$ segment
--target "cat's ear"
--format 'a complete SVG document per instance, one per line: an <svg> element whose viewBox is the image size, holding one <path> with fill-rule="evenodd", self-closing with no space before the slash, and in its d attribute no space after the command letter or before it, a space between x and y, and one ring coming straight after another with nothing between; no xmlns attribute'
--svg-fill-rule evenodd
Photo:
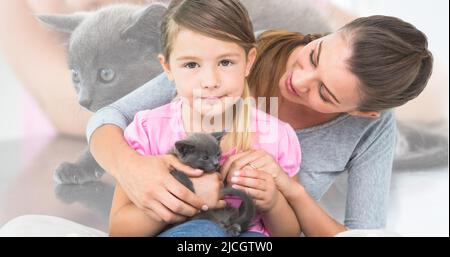
<svg viewBox="0 0 450 257"><path fill-rule="evenodd" d="M88 17L88 14L80 12L81 13L77 13L69 15L37 15L37 19L46 26L60 33L64 40L67 40L75 29L76 29L83 20Z"/></svg>
<svg viewBox="0 0 450 257"><path fill-rule="evenodd" d="M225 132L214 132L210 134L215 138L216 138L216 139L219 143L225 134Z"/></svg>
<svg viewBox="0 0 450 257"><path fill-rule="evenodd" d="M187 154L191 153L195 151L195 145L194 145L190 142L186 140L182 140L177 142L176 141L175 146L176 150L183 156L184 156Z"/></svg>
<svg viewBox="0 0 450 257"><path fill-rule="evenodd" d="M130 39L139 41L149 45L158 46L160 39L160 27L164 16L167 10L166 6L160 3L154 3L146 7L142 10L138 11L133 17L132 23L121 32L121 38L125 40Z"/></svg>

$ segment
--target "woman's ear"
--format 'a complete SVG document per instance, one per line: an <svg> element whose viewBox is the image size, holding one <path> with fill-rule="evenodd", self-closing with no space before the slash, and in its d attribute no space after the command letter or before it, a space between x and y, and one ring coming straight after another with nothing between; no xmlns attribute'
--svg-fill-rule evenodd
<svg viewBox="0 0 450 257"><path fill-rule="evenodd" d="M246 77L248 76L255 61L257 55L257 51L256 48L252 48L247 55L247 63L245 75Z"/></svg>
<svg viewBox="0 0 450 257"><path fill-rule="evenodd" d="M363 117L370 118L371 118L375 119L380 117L380 112L372 111L365 112L357 111L353 111L348 113L353 116Z"/></svg>
<svg viewBox="0 0 450 257"><path fill-rule="evenodd" d="M169 80L172 81L174 80L173 76L171 72L169 63L168 62L164 56L165 55L159 54L158 57L160 63Z"/></svg>

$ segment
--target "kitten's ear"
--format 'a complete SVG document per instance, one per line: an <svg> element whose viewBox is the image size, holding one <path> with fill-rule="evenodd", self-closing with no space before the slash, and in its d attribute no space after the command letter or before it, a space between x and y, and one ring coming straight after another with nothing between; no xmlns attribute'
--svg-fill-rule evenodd
<svg viewBox="0 0 450 257"><path fill-rule="evenodd" d="M121 36L122 39L133 39L147 44L154 45L159 43L160 35L160 28L163 17L167 10L166 6L160 3L154 3L143 9L139 11L133 16L133 20L131 24L122 31Z"/></svg>
<svg viewBox="0 0 450 257"><path fill-rule="evenodd" d="M220 142L223 137L225 134L225 132L214 132L210 134L214 137L215 137L218 142Z"/></svg>
<svg viewBox="0 0 450 257"><path fill-rule="evenodd" d="M48 27L58 32L65 34L70 35L87 16L88 18L88 14L80 12L81 13L77 13L69 15L37 15L37 19L42 23Z"/></svg>
<svg viewBox="0 0 450 257"><path fill-rule="evenodd" d="M183 156L184 156L187 154L192 153L195 149L195 145L186 140L182 140L177 142L176 141L175 146L176 150Z"/></svg>

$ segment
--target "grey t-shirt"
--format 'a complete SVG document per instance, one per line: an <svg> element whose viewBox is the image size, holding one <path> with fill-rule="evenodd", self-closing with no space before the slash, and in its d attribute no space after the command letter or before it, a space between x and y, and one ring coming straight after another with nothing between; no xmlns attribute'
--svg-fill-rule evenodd
<svg viewBox="0 0 450 257"><path fill-rule="evenodd" d="M327 191L340 173L348 172L348 183L345 218L344 225L350 229L373 229L385 227L391 173L395 149L396 123L392 112L385 112L377 119L356 117L344 114L325 124L296 131L302 148L302 161L299 174L300 182L314 199L319 200ZM176 96L175 88L163 73L141 87L110 105L100 110L90 119L87 129L87 135L88 141L95 130L105 124L114 124L124 129L130 124L137 112L148 109L152 109L168 103Z"/></svg>

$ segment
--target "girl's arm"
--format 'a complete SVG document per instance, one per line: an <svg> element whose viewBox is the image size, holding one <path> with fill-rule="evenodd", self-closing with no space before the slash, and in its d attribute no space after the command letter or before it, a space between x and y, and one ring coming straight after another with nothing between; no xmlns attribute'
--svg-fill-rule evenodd
<svg viewBox="0 0 450 257"><path fill-rule="evenodd" d="M163 230L167 223L153 219L132 203L119 185L117 185L115 189L110 215L109 236L154 236L158 234Z"/></svg>
<svg viewBox="0 0 450 257"><path fill-rule="evenodd" d="M301 232L299 223L294 212L284 197L277 188L273 176L265 171L245 167L237 173L234 173L231 179L232 187L248 193L253 198L259 210L263 213L262 218L266 227L272 236L299 236Z"/></svg>

